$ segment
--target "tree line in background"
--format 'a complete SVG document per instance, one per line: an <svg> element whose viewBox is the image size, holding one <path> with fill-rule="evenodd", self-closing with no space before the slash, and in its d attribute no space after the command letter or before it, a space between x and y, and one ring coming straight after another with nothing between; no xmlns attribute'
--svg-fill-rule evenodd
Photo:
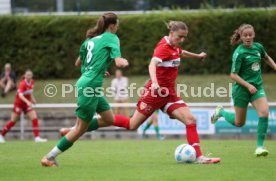
<svg viewBox="0 0 276 181"><path fill-rule="evenodd" d="M126 70L127 74L135 75L148 74L147 67L152 55L155 45L163 36L168 34L165 23L170 20L180 20L186 22L189 28L189 34L183 45L184 49L195 52L207 51L209 57L203 62L196 60L184 59L180 68L180 74L228 74L230 71L232 54L235 47L231 47L229 44L230 37L235 29L242 23L250 23L255 27L256 35L256 41L263 43L269 54L276 59L276 52L274 51L276 47L276 26L275 22L276 16L276 10L242 10L226 12L208 10L195 13L179 11L155 14L131 15L120 16L120 28L118 32L121 42L122 55L130 61L130 66ZM10 62L17 73L22 74L27 67L32 69L37 78L71 78L80 76L80 70L74 67L74 62L78 55L80 46L85 38L85 33L87 29L95 24L98 16L57 16L29 17L7 16L5 17L0 17L0 66L2 67L6 62ZM266 64L263 68L263 72L273 72Z"/></svg>
<svg viewBox="0 0 276 181"><path fill-rule="evenodd" d="M214 0L63 0L64 4L64 11L114 11L137 10L151 10L174 9L191 9L214 8L226 8L249 7L270 7L276 5L276 0ZM19 9L24 9L29 12L52 12L56 11L56 0L49 0L45 1L37 0L12 0L12 6L14 10Z"/></svg>

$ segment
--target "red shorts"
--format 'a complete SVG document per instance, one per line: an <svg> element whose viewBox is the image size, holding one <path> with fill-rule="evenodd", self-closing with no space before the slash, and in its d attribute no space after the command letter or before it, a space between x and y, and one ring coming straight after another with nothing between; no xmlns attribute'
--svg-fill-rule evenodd
<svg viewBox="0 0 276 181"><path fill-rule="evenodd" d="M151 115L155 110L160 109L171 117L172 117L172 112L177 109L181 107L187 107L186 103L183 101L181 97L179 97L175 94L170 94L167 96L166 97L158 95L156 92L152 93L150 89L145 89L144 93L143 94L140 98L137 104L137 111L138 111L142 114L148 117L151 116Z"/></svg>
<svg viewBox="0 0 276 181"><path fill-rule="evenodd" d="M23 110L24 114L28 113L28 112L32 111L32 107L28 106L25 104L24 105L20 104L14 104L13 111L15 113L19 115L22 113Z"/></svg>

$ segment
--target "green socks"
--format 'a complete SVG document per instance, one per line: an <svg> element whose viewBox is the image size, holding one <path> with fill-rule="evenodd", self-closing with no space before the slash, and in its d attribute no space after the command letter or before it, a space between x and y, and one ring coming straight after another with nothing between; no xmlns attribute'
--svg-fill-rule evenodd
<svg viewBox="0 0 276 181"><path fill-rule="evenodd" d="M88 132L96 130L100 127L99 126L97 118L93 118L91 122L90 120L89 126L86 132Z"/></svg>
<svg viewBox="0 0 276 181"><path fill-rule="evenodd" d="M267 132L268 124L268 117L259 117L258 127L257 138L257 147L263 147L263 143Z"/></svg>
<svg viewBox="0 0 276 181"><path fill-rule="evenodd" d="M148 121L143 131L143 136L148 128L149 130L149 128L151 125L150 121L149 123Z"/></svg>
<svg viewBox="0 0 276 181"><path fill-rule="evenodd" d="M58 149L63 152L70 148L73 144L74 143L69 142L66 137L65 135L58 143L57 146Z"/></svg>
<svg viewBox="0 0 276 181"><path fill-rule="evenodd" d="M225 120L234 126L235 126L235 113L231 112L228 112L223 109L221 109L220 114L220 115L225 118Z"/></svg>
<svg viewBox="0 0 276 181"><path fill-rule="evenodd" d="M156 133L156 137L159 139L160 138L159 127L160 126L155 126L154 128Z"/></svg>

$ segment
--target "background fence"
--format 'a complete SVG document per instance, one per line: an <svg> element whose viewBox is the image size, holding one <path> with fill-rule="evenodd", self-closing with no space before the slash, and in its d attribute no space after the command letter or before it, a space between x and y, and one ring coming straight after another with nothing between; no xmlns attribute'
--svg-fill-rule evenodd
<svg viewBox="0 0 276 181"><path fill-rule="evenodd" d="M251 107L249 107L246 125L242 128L236 128L225 122L226 121L219 120L215 126L210 123L210 117L217 105L221 105L228 109L232 109L231 103L190 103L189 106L197 119L198 131L200 135L221 136L230 138L244 136L254 136L257 129L258 117L256 111ZM35 106L40 122L41 135L51 139L56 139L60 136L58 130L62 127L70 127L74 125L75 119L74 111L76 107L76 104L38 104ZM95 132L87 134L83 137L90 138L138 138L137 132L131 132L120 128L112 127L102 128ZM159 111L159 125L161 134L175 136L185 134L185 126L176 120L171 120L167 115ZM13 139L15 138L20 139L28 139L33 138L32 133L31 121L30 121L22 115L18 124L12 129L11 133L7 133L7 137ZM268 134L271 136L276 136L276 102L270 102L270 113ZM3 127L7 120L10 119L10 114L13 105L9 104L1 105L0 106L0 127ZM111 103L111 107L127 107L131 108L132 112L135 110L136 105L135 103L119 104ZM150 128L147 133L150 134L154 134L153 128ZM141 133L144 126L144 124L138 129L138 133Z"/></svg>

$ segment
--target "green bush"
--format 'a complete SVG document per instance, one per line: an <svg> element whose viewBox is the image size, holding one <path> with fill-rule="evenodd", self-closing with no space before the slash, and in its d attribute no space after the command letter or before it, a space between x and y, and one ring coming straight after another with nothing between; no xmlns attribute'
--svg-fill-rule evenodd
<svg viewBox="0 0 276 181"><path fill-rule="evenodd" d="M164 23L170 20L181 20L186 22L189 28L189 34L183 45L184 49L195 52L207 51L209 57L203 62L196 60L190 60L184 59L180 71L181 74L203 74L212 73L216 74L229 73L231 65L231 58L234 47L229 46L229 38L234 30L242 23L250 23L255 27L256 35L256 41L261 42L265 47L270 55L276 59L276 52L272 50L276 49L276 23L275 25L276 14L276 10L248 10L224 11L213 10L209 11L187 12L182 11L170 12L165 12L157 14L129 15L120 16L120 28L118 32L121 42L122 55L130 61L130 67L125 71L129 74L148 74L147 66L156 44L163 36L169 34ZM2 16L0 19L0 66L2 67L7 62L11 63L18 74L22 74L26 68L30 68L34 71L36 78L65 78L78 77L80 73L79 69L74 67L74 62L78 55L79 48L82 42L85 38L85 33L88 28L94 25L98 17L92 16L58 16L36 17ZM263 69L263 73L273 71L265 65Z"/></svg>

